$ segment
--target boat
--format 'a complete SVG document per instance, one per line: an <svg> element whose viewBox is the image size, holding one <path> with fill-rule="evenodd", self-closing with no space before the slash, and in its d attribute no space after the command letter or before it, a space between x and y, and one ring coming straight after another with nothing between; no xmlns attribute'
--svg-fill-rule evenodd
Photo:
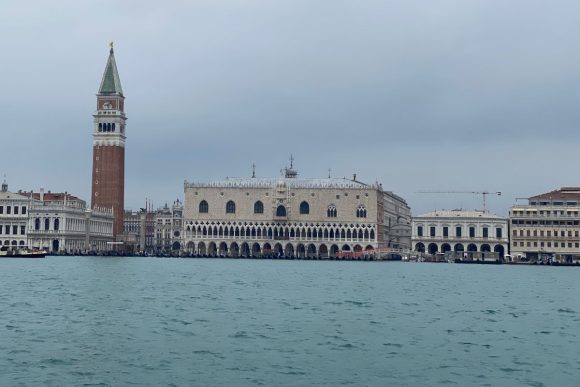
<svg viewBox="0 0 580 387"><path fill-rule="evenodd" d="M0 251L0 258L44 258L48 253L44 250L32 250L28 248L21 248L17 250L4 250Z"/></svg>

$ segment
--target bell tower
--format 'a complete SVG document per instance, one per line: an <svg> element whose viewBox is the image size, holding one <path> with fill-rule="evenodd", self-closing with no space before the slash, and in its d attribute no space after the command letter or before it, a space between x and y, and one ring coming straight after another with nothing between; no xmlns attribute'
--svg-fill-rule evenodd
<svg viewBox="0 0 580 387"><path fill-rule="evenodd" d="M108 59L97 96L97 106L94 115L93 136L92 185L91 208L113 208L114 220L113 233L116 240L123 232L124 201L125 142L126 138L125 125L127 119L124 112L124 97L116 65L113 46L111 41Z"/></svg>

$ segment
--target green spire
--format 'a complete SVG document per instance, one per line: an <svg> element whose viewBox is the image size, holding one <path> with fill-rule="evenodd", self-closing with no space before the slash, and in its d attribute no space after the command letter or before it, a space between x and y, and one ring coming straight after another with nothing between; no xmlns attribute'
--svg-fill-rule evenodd
<svg viewBox="0 0 580 387"><path fill-rule="evenodd" d="M117 94L122 96L123 94L119 76L116 65L113 48L113 44L111 41L110 46L110 53L103 76L99 90L99 94Z"/></svg>

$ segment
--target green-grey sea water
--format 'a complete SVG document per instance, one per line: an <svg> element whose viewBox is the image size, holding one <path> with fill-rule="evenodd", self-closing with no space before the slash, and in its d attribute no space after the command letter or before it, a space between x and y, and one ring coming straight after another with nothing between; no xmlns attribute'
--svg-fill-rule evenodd
<svg viewBox="0 0 580 387"><path fill-rule="evenodd" d="M446 385L469 386L580 386L580 270L576 268L370 262L64 257L51 257L44 259L0 259L0 386L9 386L341 386L427 386Z"/></svg>

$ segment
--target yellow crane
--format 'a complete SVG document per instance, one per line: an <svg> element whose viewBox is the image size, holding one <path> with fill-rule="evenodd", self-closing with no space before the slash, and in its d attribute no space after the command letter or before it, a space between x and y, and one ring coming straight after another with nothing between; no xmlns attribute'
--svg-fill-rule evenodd
<svg viewBox="0 0 580 387"><path fill-rule="evenodd" d="M426 194L465 194L482 195L483 207L483 211L485 212L487 211L486 206L486 200L488 195L494 195L501 196L501 192L497 191L498 192L480 191L420 191L417 193Z"/></svg>

